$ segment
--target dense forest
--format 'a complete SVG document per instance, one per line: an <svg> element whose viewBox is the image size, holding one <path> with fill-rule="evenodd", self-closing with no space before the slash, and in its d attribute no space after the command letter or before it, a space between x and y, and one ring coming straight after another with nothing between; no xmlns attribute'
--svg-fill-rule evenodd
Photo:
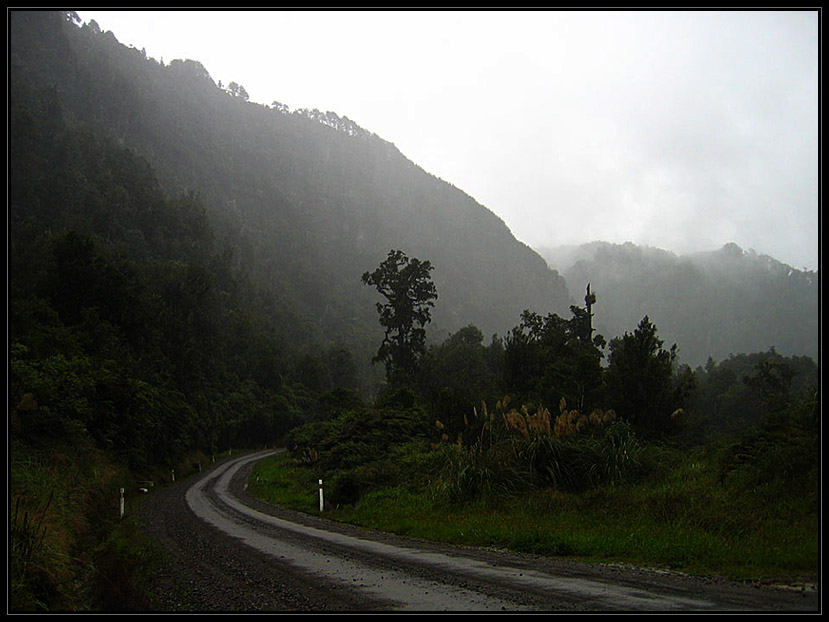
<svg viewBox="0 0 829 622"><path fill-rule="evenodd" d="M563 279L534 252L514 238L501 220L460 190L420 169L389 143L335 113L312 110L290 111L278 102L265 106L248 101L241 86L216 84L204 66L194 60L159 61L118 43L113 33L103 33L94 25L55 24L41 15L12 14L12 55L15 69L36 87L52 89L64 119L137 154L151 165L166 196L175 197L196 190L214 225L218 245L234 248L233 269L244 270L310 322L301 329L312 338L357 348L378 331L371 310L374 299L358 280L365 269L378 264L391 247L402 249L414 257L428 257L437 268L435 279L444 301L435 311L433 331L444 336L472 321L487 334L503 333L524 308L563 312L570 302Z"/></svg>
<svg viewBox="0 0 829 622"><path fill-rule="evenodd" d="M785 355L818 357L819 331L819 274L805 269L799 270L769 257L730 243L715 251L694 253L681 256L659 249L626 244L594 242L580 246L538 249L543 257L560 271L569 284L588 283L600 294L601 306L596 318L597 327L609 334L620 334L647 312L658 326L667 342L680 344L680 360L693 366L704 364L708 358L721 359L737 353L764 350L772 347Z"/></svg>
<svg viewBox="0 0 829 622"><path fill-rule="evenodd" d="M812 473L818 422L818 375L812 342L772 342L723 357L712 347L700 365L684 365L713 344L688 333L664 340L661 322L670 323L672 307L645 297L614 325L609 319L624 293L578 263L567 274L580 290L591 279L599 295L573 301L562 276L511 235L502 221L459 190L425 172L380 138L335 114L250 103L241 84L216 85L198 61L156 62L68 12L10 12L9 111L9 419L12 600L17 608L68 609L95 603L95 592L71 589L114 522L106 491L126 482L160 480L231 449L289 443L297 459L334 474L333 496L346 504L401 472L387 462L412 441L433 449L447 444L495 452L494 434L518 434L531 443L519 454L489 456L501 465L509 457L534 485L576 491L635 471L633 447L652 441L699 445L725 433L742 435L744 445L796 425L803 469ZM767 293L765 309L796 309L789 322L801 324L801 301L814 293L799 275ZM481 478L458 484L449 496L457 500L497 483ZM733 311L750 324L759 300L735 301ZM702 348L683 360L684 338ZM721 305L710 297L693 303Z"/></svg>

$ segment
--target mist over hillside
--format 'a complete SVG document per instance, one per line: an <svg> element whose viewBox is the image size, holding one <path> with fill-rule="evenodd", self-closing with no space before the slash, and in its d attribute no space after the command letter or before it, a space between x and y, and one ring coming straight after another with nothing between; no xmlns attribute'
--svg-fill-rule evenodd
<svg viewBox="0 0 829 622"><path fill-rule="evenodd" d="M719 251L682 256L657 249L597 242L574 247L535 251L515 238L501 219L459 189L423 170L387 141L334 112L289 109L277 102L265 107L248 101L243 85L216 83L198 60L158 61L118 42L116 34L62 20L49 13L11 13L11 69L14 77L36 92L48 91L56 110L68 122L124 147L145 158L168 198L194 191L205 208L216 236L214 243L236 275L245 275L264 285L298 321L285 330L305 334L304 343L342 344L354 349L361 361L367 360L380 335L374 308L376 294L360 282L360 275L378 264L392 247L432 263L439 297L429 330L432 342L473 323L486 335L504 334L517 323L522 310L567 315L569 304L580 304L587 282L597 294L595 325L608 339L631 330L648 314L668 344L677 342L681 361L696 365L734 353L768 349L817 357L817 273L797 271L770 258L729 245Z"/></svg>
<svg viewBox="0 0 829 622"><path fill-rule="evenodd" d="M376 294L360 282L360 274L377 266L392 247L432 263L439 296L429 333L436 340L471 323L489 335L508 331L524 309L565 313L570 302L564 280L529 247L515 239L502 220L462 191L422 170L391 144L336 113L313 110L290 111L275 101L271 107L248 102L242 85L214 83L207 69L196 60L174 60L164 64L118 42L117 34L49 19L41 14L12 13L12 56L15 70L32 82L33 88L52 88L66 118L137 153L148 161L168 196L194 191L199 195L217 231L217 246L227 245L239 270L245 270L278 293L279 297L307 321L307 329L324 342L340 342L356 347L379 336L374 305Z"/></svg>
<svg viewBox="0 0 829 622"><path fill-rule="evenodd" d="M764 351L772 347L784 355L808 356L818 360L819 284L818 273L798 270L767 256L730 243L715 251L678 255L661 249L625 243L593 242L577 246L538 249L549 264L563 274L574 296L578 285L589 283L599 298L594 308L596 329L605 335L616 336L632 330L645 314L657 325L666 344L678 344L680 360L693 366L704 364L709 356L719 361L733 354Z"/></svg>

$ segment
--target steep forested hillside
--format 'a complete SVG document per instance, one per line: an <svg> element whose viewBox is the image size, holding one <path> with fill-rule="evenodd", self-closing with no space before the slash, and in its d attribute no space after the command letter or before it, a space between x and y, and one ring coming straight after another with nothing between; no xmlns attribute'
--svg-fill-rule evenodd
<svg viewBox="0 0 829 622"><path fill-rule="evenodd" d="M136 152L149 162L168 197L195 190L200 196L222 242L237 250L237 259L309 323L323 340L355 345L376 339L375 295L359 281L363 271L375 267L392 247L433 263L438 296L431 333L444 336L471 322L488 334L502 334L514 324L523 309L564 312L569 302L564 280L533 251L515 239L501 220L467 195L408 161L393 145L331 112L290 111L275 102L271 108L248 102L243 87L217 85L199 61L176 60L163 64L117 42L115 35L46 14L14 14L11 20L11 49L15 75L25 74L36 88L49 88L67 119Z"/></svg>
<svg viewBox="0 0 829 622"><path fill-rule="evenodd" d="M171 464L195 448L211 450L252 442L272 442L300 419L289 384L298 379L298 358L304 344L301 320L269 293L233 271L231 255L214 245L216 236L197 197L189 193L166 199L148 163L128 150L65 120L52 90L35 88L13 70L10 103L9 229L9 320L10 354L9 395L13 438L37 446L64 441L80 446L89 442L120 455L136 471Z"/></svg>
<svg viewBox="0 0 829 622"><path fill-rule="evenodd" d="M79 27L70 12L10 12L9 74L8 307L9 320L10 590L14 610L84 609L109 594L124 565L112 562L104 542L116 523L112 493L122 487L133 493L141 480L169 481L234 448L275 444L300 423L329 417L373 391L382 371L369 363L383 335L374 309L378 294L360 280L394 248L432 263L439 297L429 334L434 340L473 321L487 332L506 332L525 307L560 309L568 304L563 280L533 251L517 242L499 219L460 191L422 171L388 143L332 113L295 112L248 103L240 86L221 88L196 61L155 62L92 26Z"/></svg>
<svg viewBox="0 0 829 622"><path fill-rule="evenodd" d="M766 256L743 250L734 244L728 244L719 250L682 256L654 248L595 242L576 247L544 249L540 251L550 264L559 268L569 284L590 283L599 298L594 310L597 329L609 335L617 335L631 330L645 313L658 325L666 343L678 343L680 360L694 366L704 364L709 356L716 360L735 354L763 351L772 346L784 354L818 358L818 273L801 271Z"/></svg>

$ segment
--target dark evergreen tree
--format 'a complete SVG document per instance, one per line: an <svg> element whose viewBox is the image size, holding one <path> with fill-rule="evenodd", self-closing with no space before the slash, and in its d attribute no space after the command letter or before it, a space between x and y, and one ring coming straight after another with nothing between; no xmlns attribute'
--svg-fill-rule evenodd
<svg viewBox="0 0 829 622"><path fill-rule="evenodd" d="M494 402L503 397L502 378L502 344L496 340L489 346L483 345L483 334L477 327L470 325L453 334L440 344L432 346L422 360L419 376L419 387L422 400L430 409L435 419L441 421L453 439L461 431L469 429L466 424L476 408L480 408L483 401Z"/></svg>
<svg viewBox="0 0 829 622"><path fill-rule="evenodd" d="M677 350L675 343L669 350L663 349L663 342L658 336L656 327L646 315L632 334L626 332L623 337L611 339L610 345L609 364L605 374L608 406L613 408L621 417L630 421L638 432L647 437L660 437L677 431L679 410L684 406L684 387L676 383L675 362Z"/></svg>
<svg viewBox="0 0 829 622"><path fill-rule="evenodd" d="M545 317L527 310L521 315L521 324L513 329L506 339L505 354L505 382L508 390L530 401L539 401L544 404L557 404L562 397L572 406L581 410L600 407L602 380L601 363L605 341L601 335L593 335L590 307L595 303L595 296L588 295L585 309L571 305L572 319L566 320L552 313Z"/></svg>
<svg viewBox="0 0 829 622"><path fill-rule="evenodd" d="M373 361L385 363L388 380L393 383L413 376L420 358L425 350L425 325L431 321L431 310L438 295L429 273L434 269L430 262L408 257L400 250L391 250L386 258L374 272L365 272L362 277L363 283L375 287L386 301L375 304L385 331L385 336Z"/></svg>

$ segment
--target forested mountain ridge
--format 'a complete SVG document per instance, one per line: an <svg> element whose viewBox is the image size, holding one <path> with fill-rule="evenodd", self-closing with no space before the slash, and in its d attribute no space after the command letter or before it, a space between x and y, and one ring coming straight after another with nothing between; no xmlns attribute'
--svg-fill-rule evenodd
<svg viewBox="0 0 829 622"><path fill-rule="evenodd" d="M270 286L325 340L357 345L377 336L372 292L360 284L360 273L377 265L391 247L431 261L440 298L431 329L436 338L473 322L487 334L507 332L525 308L563 313L570 301L563 279L532 250L514 238L500 218L451 185L421 170L389 143L333 113L289 111L275 102L271 108L246 101L243 88L222 88L199 62L175 60L165 65L117 42L115 35L41 14L11 13L11 60L35 85L52 88L67 118L136 152L149 162L168 197L197 191L223 243L236 250L238 263Z"/></svg>
<svg viewBox="0 0 829 622"><path fill-rule="evenodd" d="M589 283L598 296L595 315L597 330L614 336L628 330L646 313L659 326L666 343L678 343L680 360L693 366L705 364L709 356L718 361L734 354L764 351L771 347L786 355L808 356L817 361L819 341L819 281L817 272L795 269L768 256L744 250L732 242L715 251L695 253L681 256L659 249L626 244L594 242L580 246L539 249L549 264L557 267L569 283Z"/></svg>

